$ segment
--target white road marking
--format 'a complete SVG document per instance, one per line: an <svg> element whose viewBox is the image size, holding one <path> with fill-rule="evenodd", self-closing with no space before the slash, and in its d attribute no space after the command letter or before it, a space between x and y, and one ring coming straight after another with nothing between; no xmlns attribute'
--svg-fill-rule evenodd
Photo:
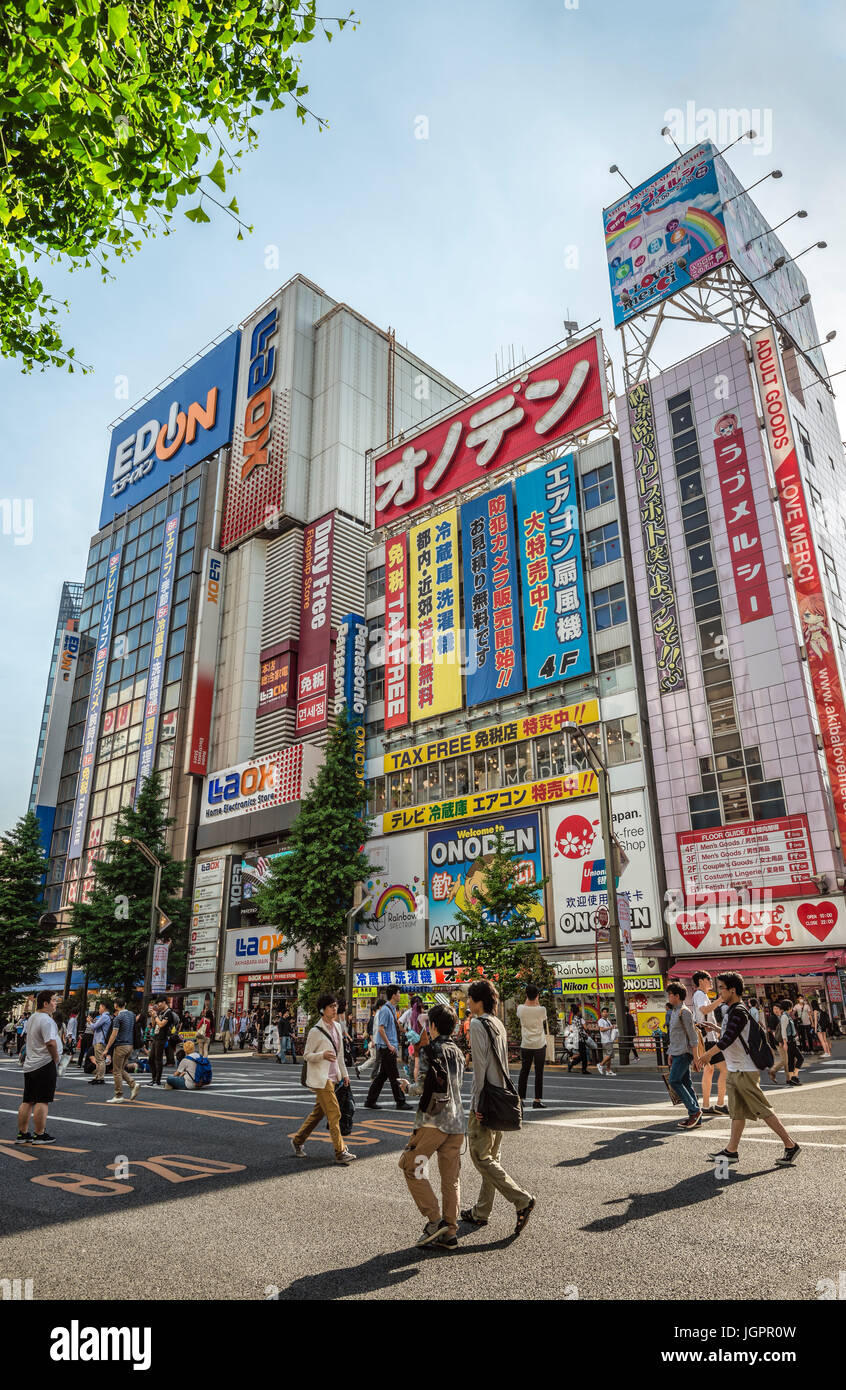
<svg viewBox="0 0 846 1390"><path fill-rule="evenodd" d="M105 1122L95 1122L86 1120L64 1117L49 1113L49 1120L50 1124L57 1123L69 1123L80 1124L97 1127L106 1127ZM0 1113L17 1115L19 1111L11 1109L0 1109Z"/></svg>

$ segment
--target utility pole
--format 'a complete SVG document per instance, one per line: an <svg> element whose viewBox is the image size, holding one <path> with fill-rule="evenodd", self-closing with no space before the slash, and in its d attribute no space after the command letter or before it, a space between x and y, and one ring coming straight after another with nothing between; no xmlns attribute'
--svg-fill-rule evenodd
<svg viewBox="0 0 846 1390"><path fill-rule="evenodd" d="M159 924L160 909L159 902L162 868L161 862L144 843L133 837L121 837L123 843L134 845L154 868L154 880L151 907L150 930L145 967L144 986L142 1001L142 1014L153 993L151 989L154 951Z"/></svg>
<svg viewBox="0 0 846 1390"><path fill-rule="evenodd" d="M353 981L355 946L355 938L354 925L356 917L370 905L372 899L368 897L361 900L358 904L354 904L346 914L346 967L345 974L346 1002L348 1013L348 1020L352 1020L353 994ZM359 884L356 889L356 897L362 892Z"/></svg>

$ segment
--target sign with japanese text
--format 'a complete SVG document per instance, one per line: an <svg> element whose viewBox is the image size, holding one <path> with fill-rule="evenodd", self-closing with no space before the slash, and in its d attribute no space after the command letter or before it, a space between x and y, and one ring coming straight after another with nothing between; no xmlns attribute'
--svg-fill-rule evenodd
<svg viewBox="0 0 846 1390"><path fill-rule="evenodd" d="M454 508L412 528L409 535L411 674L411 720L415 721L461 708L462 694L459 642L459 624L458 510Z"/></svg>
<svg viewBox="0 0 846 1390"><path fill-rule="evenodd" d="M452 949L437 950L421 951L406 955L406 968L410 970L431 969L447 969L462 966L459 954Z"/></svg>
<svg viewBox="0 0 846 1390"><path fill-rule="evenodd" d="M593 946L596 926L607 925L607 889L605 849L601 832L599 800L592 800L572 810L561 807L547 811L548 839L551 856L550 872L553 910L559 944ZM631 931L638 942L661 939L663 932L655 869L650 847L649 823L643 791L615 792L612 801L612 831L629 861L621 877L618 898L627 897L631 910Z"/></svg>
<svg viewBox="0 0 846 1390"><path fill-rule="evenodd" d="M151 982L151 994L163 993L166 989L167 983L167 969L169 950L169 943L155 943L153 950L153 956Z"/></svg>
<svg viewBox="0 0 846 1390"><path fill-rule="evenodd" d="M367 631L365 619L357 614L348 614L342 618L338 630L335 653L335 689L336 709L346 708L352 733L355 777L361 785L365 785L365 746L366 742L364 718L367 700L366 689Z"/></svg>
<svg viewBox="0 0 846 1390"><path fill-rule="evenodd" d="M195 648L188 735L185 753L185 772L204 777L208 769L208 763L216 663L223 594L223 554L207 547L203 555Z"/></svg>
<svg viewBox="0 0 846 1390"><path fill-rule="evenodd" d="M686 831L677 834L679 860L684 891L688 896L724 892L739 887L768 890L773 896L807 895L817 891L813 879L815 865L807 816L798 814L765 821L736 823L701 831Z"/></svg>
<svg viewBox="0 0 846 1390"><path fill-rule="evenodd" d="M426 969L356 971L353 978L355 992L367 995L392 984L398 985L402 988L460 983L460 972L454 969Z"/></svg>
<svg viewBox="0 0 846 1390"><path fill-rule="evenodd" d="M158 731L161 696L164 680L167 641L172 607L172 592L176 565L180 512L177 511L165 520L158 588L154 620L150 664L148 671L144 705L144 717L135 789L136 798L153 769Z"/></svg>
<svg viewBox="0 0 846 1390"><path fill-rule="evenodd" d="M463 938L462 928L454 922L456 909L470 906L474 900L475 888L484 886L487 865L494 856L497 832L501 832L504 842L516 865L518 882L529 885L542 882L544 876L540 812L530 811L521 815L480 819L470 826L441 828L429 831L427 838L427 878L429 909L429 947L460 943ZM537 923L536 940L547 940L544 894L542 886L538 892L538 901L529 911Z"/></svg>
<svg viewBox="0 0 846 1390"><path fill-rule="evenodd" d="M400 958L425 947L426 909L424 847L424 837L418 833L368 841L365 849L372 871L364 883L364 896L371 901L361 915L361 932L377 938L370 943L359 945L356 952L361 960L390 960Z"/></svg>
<svg viewBox="0 0 846 1390"><path fill-rule="evenodd" d="M283 708L289 708L295 704L293 686L296 670L296 653L292 650L290 642L285 642L263 650L260 655L259 680L259 697L256 715L261 716Z"/></svg>
<svg viewBox="0 0 846 1390"><path fill-rule="evenodd" d="M599 718L599 702L594 699L547 711L541 714L526 716L508 723L466 732L444 739L436 740L392 753L385 752L383 771L387 773L430 764L494 747L509 746L521 741L559 731L563 726L570 723L587 726L597 723Z"/></svg>
<svg viewBox="0 0 846 1390"><path fill-rule="evenodd" d="M82 855L103 697L105 687L121 559L121 549L117 548L109 557L96 647L86 714L84 737L81 753L80 770L71 826L70 842L67 853L67 859L78 859Z"/></svg>
<svg viewBox="0 0 846 1390"><path fill-rule="evenodd" d="M408 654L408 619L407 615L408 591L407 536L403 534L387 541L385 557L385 668L384 723L386 731L409 724Z"/></svg>
<svg viewBox="0 0 846 1390"><path fill-rule="evenodd" d="M466 681L466 702L469 707L519 693L524 687L520 633L519 600L511 484L465 503L461 508L461 522L465 618L475 637L475 660L469 651Z"/></svg>
<svg viewBox="0 0 846 1390"><path fill-rule="evenodd" d="M566 776L522 784L503 789L475 793L450 801L433 802L425 805L384 812L382 816L382 833L386 834L439 824L445 821L461 820L491 813L497 815L536 805L596 794L596 778L592 772L578 772Z"/></svg>
<svg viewBox="0 0 846 1390"><path fill-rule="evenodd" d="M826 761L841 845L846 844L846 705L836 657L832 628L822 582L799 464L775 328L768 328L754 334L750 342L775 478L796 600Z"/></svg>
<svg viewBox="0 0 846 1390"><path fill-rule="evenodd" d="M326 728L328 715L329 675L331 648L332 571L334 540L334 512L307 525L304 534L300 637L298 659L296 733Z"/></svg>
<svg viewBox="0 0 846 1390"><path fill-rule="evenodd" d="M282 294L260 307L247 321L242 330L230 460L227 475L226 497L221 526L221 548L225 550L270 526L278 528L279 517L284 510L285 472L289 422L289 393L281 365L280 345L283 328L281 313Z"/></svg>
<svg viewBox="0 0 846 1390"><path fill-rule="evenodd" d="M662 487L660 475L650 388L648 382L641 382L628 392L627 399L639 512L644 543L647 584L658 671L659 687L662 694L673 693L686 687Z"/></svg>
<svg viewBox="0 0 846 1390"><path fill-rule="evenodd" d="M713 423L714 445L723 510L730 548L734 585L741 623L751 622L773 614L762 543L757 522L757 514L743 432L739 424L739 415L736 407L727 409Z"/></svg>
<svg viewBox="0 0 846 1390"><path fill-rule="evenodd" d="M515 492L522 582L527 686L530 690L591 671L589 627L586 609L574 456L569 455L545 467L532 470L515 481Z"/></svg>
<svg viewBox="0 0 846 1390"><path fill-rule="evenodd" d="M535 366L523 370L509 383L501 385L447 416L375 459L373 525L383 526L481 479L481 470L492 471L519 460L571 434L585 432L608 415L602 336L598 333Z"/></svg>
<svg viewBox="0 0 846 1390"><path fill-rule="evenodd" d="M739 905L716 907L711 905L673 914L670 930L670 948L676 957L697 958L713 953L788 952L846 946L846 913L843 896L839 895L802 901L764 898ZM678 959L675 969L679 972Z"/></svg>

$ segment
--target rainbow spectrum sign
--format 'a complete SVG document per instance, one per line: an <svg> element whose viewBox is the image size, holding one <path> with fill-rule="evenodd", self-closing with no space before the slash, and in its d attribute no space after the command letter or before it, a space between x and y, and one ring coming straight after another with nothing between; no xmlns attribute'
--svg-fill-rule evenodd
<svg viewBox="0 0 846 1390"><path fill-rule="evenodd" d="M723 200L716 162L719 153L709 141L697 146L603 212L606 246L615 324L617 328L661 300L675 294L732 258L723 213Z"/></svg>

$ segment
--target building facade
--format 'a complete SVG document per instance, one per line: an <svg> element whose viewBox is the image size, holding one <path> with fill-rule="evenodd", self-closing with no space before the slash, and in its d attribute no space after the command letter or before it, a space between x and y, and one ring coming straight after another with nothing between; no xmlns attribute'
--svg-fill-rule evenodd
<svg viewBox="0 0 846 1390"><path fill-rule="evenodd" d="M78 627L84 585L66 581L62 588L37 746L28 810L37 815L41 829L41 843L45 855L49 853L58 791L58 784L70 709L70 701L80 643Z"/></svg>

